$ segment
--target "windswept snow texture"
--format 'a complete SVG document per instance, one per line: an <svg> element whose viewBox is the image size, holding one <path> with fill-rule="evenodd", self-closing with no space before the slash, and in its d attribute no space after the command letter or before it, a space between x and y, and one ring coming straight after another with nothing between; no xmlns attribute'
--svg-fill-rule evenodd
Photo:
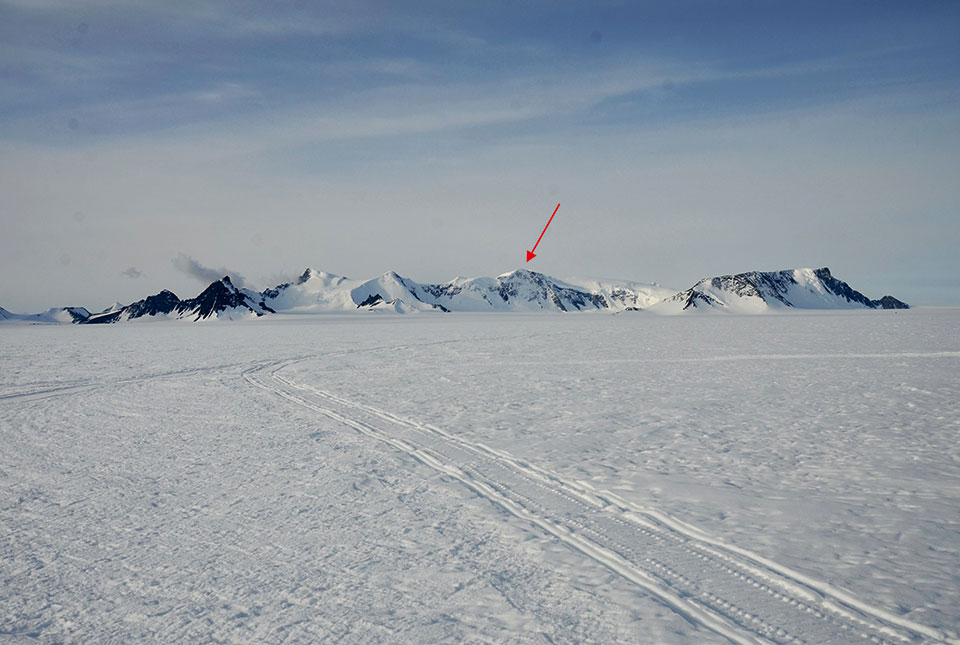
<svg viewBox="0 0 960 645"><path fill-rule="evenodd" d="M265 317L229 325L6 325L0 336L0 633L16 642L361 642L884 643L955 642L960 625L960 384L960 309L871 312L841 311L772 316L361 316Z"/></svg>
<svg viewBox="0 0 960 645"><path fill-rule="evenodd" d="M768 272L751 272L703 279L691 288L657 304L652 309L659 313L678 313L686 311L701 311L722 310L737 313L760 313L786 308L813 309L905 309L909 306L891 296L885 296L879 300L872 300L852 288L848 284L833 277L827 267L816 269L809 268Z"/></svg>

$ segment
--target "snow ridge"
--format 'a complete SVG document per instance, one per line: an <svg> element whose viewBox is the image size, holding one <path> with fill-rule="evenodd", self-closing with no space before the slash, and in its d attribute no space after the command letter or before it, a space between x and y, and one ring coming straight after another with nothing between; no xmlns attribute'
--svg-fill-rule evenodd
<svg viewBox="0 0 960 645"><path fill-rule="evenodd" d="M688 290L680 292L654 306L654 310L664 313L679 313L687 311L721 310L738 313L759 313L786 308L815 309L848 309L852 308L885 309L906 309L908 305L891 296L885 296L879 300L871 300L831 274L829 268L816 269L807 268L766 272L750 272L732 275L724 275L701 280Z"/></svg>
<svg viewBox="0 0 960 645"><path fill-rule="evenodd" d="M239 288L234 285L228 275L211 285L195 298L183 301L175 308L179 319L192 319L197 321L215 318L237 319L262 316L266 313L276 313L273 309L264 304L262 295L251 290Z"/></svg>
<svg viewBox="0 0 960 645"><path fill-rule="evenodd" d="M91 316L90 312L85 307L55 307L37 314L18 314L12 313L0 307L0 322L17 322L31 324L78 324L83 323Z"/></svg>
<svg viewBox="0 0 960 645"><path fill-rule="evenodd" d="M133 320L146 316L166 316L174 312L182 302L172 291L164 290L159 293L125 306L113 306L105 311L90 317L85 323L90 324L102 324Z"/></svg>
<svg viewBox="0 0 960 645"><path fill-rule="evenodd" d="M908 309L908 305L889 295L874 301L834 277L827 267L744 273L705 278L686 291L676 292L656 284L604 279L572 279L565 281L523 268L496 277L456 278L444 284L420 283L390 271L370 280L357 280L308 268L294 281L258 292L235 286L228 275L214 282L195 298L181 300L168 289L123 307L118 303L93 316L83 307L55 308L36 315L13 314L0 308L0 321L10 322L103 324L139 320L173 319L193 321L258 318L268 314L348 313L362 311L395 313L448 312L551 312L598 311L617 312L645 310L667 314L714 311L761 313L788 308L813 309Z"/></svg>
<svg viewBox="0 0 960 645"><path fill-rule="evenodd" d="M266 305L279 312L296 313L341 312L361 310L380 311L395 311L403 313L464 311L471 312L504 311L578 311L621 310L660 299L650 295L660 290L660 298L673 292L654 285L611 281L589 286L567 283L543 274L526 270L513 271L494 278L457 278L442 284L419 283L391 271L371 280L353 280L333 274L307 269L297 281L266 290L261 294Z"/></svg>

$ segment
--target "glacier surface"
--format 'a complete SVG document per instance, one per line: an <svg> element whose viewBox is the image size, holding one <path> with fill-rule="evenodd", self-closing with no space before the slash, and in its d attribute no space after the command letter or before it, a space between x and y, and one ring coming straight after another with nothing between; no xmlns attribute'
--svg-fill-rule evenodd
<svg viewBox="0 0 960 645"><path fill-rule="evenodd" d="M960 341L960 309L797 313L779 316L548 316L524 314L386 317L305 316L220 325L7 326L0 337L0 635L40 642L220 641L477 642L955 642L960 624Z"/></svg>

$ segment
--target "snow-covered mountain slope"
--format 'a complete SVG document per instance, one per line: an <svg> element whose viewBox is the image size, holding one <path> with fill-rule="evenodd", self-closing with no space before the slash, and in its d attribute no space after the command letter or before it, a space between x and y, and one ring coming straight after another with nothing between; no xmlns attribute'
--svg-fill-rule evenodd
<svg viewBox="0 0 960 645"><path fill-rule="evenodd" d="M421 285L391 271L371 280L354 280L341 276L307 268L296 282L279 285L260 294L265 305L278 312L297 313L317 313L346 312L359 310L396 311L400 313L419 311L443 311L441 307L420 298L417 293Z"/></svg>
<svg viewBox="0 0 960 645"><path fill-rule="evenodd" d="M276 313L273 309L265 304L262 295L253 291L237 287L233 284L228 275L214 282L198 296L192 299L181 301L175 310L177 318L196 321L222 318L230 320L261 316L267 313Z"/></svg>
<svg viewBox="0 0 960 645"><path fill-rule="evenodd" d="M237 319L262 316L266 313L275 313L273 309L265 305L261 294L250 290L236 287L228 276L225 277L212 283L200 294L193 299L180 300L172 291L166 290L118 309L113 307L86 320L86 324L102 324L162 318L196 321L221 318L228 319Z"/></svg>
<svg viewBox="0 0 960 645"><path fill-rule="evenodd" d="M577 311L607 309L608 305L601 294L591 292L540 273L524 270L517 270L492 278L455 279L443 285L419 285L418 296L452 311Z"/></svg>
<svg viewBox="0 0 960 645"><path fill-rule="evenodd" d="M100 324L134 320L146 317L153 318L157 316L166 317L173 313L182 302L175 294L168 290L164 290L159 293L125 306L112 306L103 312L92 315L85 323L90 324Z"/></svg>
<svg viewBox="0 0 960 645"><path fill-rule="evenodd" d="M125 305L118 301L116 301L108 307L101 311L91 315L100 315L112 313L119 311L124 308Z"/></svg>
<svg viewBox="0 0 960 645"><path fill-rule="evenodd" d="M645 309L675 294L677 290L664 287L655 283L645 283L633 281L609 279L569 278L564 281L578 288L602 295L605 299L609 308L615 311Z"/></svg>
<svg viewBox="0 0 960 645"><path fill-rule="evenodd" d="M714 311L719 310L737 313L760 313L787 308L813 309L908 308L906 304L889 295L877 300L872 300L852 288L846 283L833 277L827 267L816 269L807 268L769 272L751 272L703 279L688 290L678 293L653 306L651 310L657 313L678 313L686 311Z"/></svg>
<svg viewBox="0 0 960 645"><path fill-rule="evenodd" d="M90 312L85 307L54 307L38 315L56 322L65 323L82 323L90 316Z"/></svg>
<svg viewBox="0 0 960 645"><path fill-rule="evenodd" d="M82 307L56 307L37 314L15 314L0 308L0 322L13 323L42 324L84 323L90 316L90 312Z"/></svg>
<svg viewBox="0 0 960 645"><path fill-rule="evenodd" d="M889 295L874 301L832 276L828 268L746 273L703 279L691 288L679 293L656 284L604 279L579 279L561 280L530 270L516 270L496 277L456 278L444 284L419 283L390 271L370 280L357 280L308 268L296 281L258 292L235 286L228 275L210 284L199 296L183 301L168 289L123 307L118 303L95 315L76 307L53 309L38 315L19 315L0 309L0 321L44 323L67 322L97 324L165 318L195 321L220 318L233 319L256 317L277 313L295 314L342 313L364 311L403 313L432 312L542 312L600 311L615 312L641 310L669 314L692 311L725 311L754 314L784 308L828 309L847 308L907 308L906 304Z"/></svg>
<svg viewBox="0 0 960 645"><path fill-rule="evenodd" d="M535 272L520 270L504 274L495 278L457 278L445 284L422 284L391 271L371 280L353 280L333 274L307 269L295 283L284 284L262 292L264 304L279 312L302 313L389 309L401 312L424 311L576 311L626 308L611 296L612 306L603 292L596 292ZM626 302L649 301L650 296L631 293L625 296Z"/></svg>

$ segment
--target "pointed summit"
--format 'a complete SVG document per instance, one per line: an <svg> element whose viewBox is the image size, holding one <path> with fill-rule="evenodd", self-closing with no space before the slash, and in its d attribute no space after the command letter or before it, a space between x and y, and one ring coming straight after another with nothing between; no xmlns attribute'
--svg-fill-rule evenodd
<svg viewBox="0 0 960 645"><path fill-rule="evenodd" d="M739 313L759 313L788 309L907 309L907 304L889 295L874 301L835 277L828 267L745 273L705 278L682 293L656 285L622 280L576 278L563 280L522 267L496 277L458 278L442 284L418 282L390 270L370 280L351 279L307 267L297 279L257 293L243 286L243 280L226 275L210 284L196 297L183 301L167 289L126 306L117 304L94 315L79 307L56 308L34 315L14 314L0 308L0 320L5 323L50 324L98 324L131 321L137 319L181 319L192 320L253 318L273 313L302 314L371 311L398 313L433 312L632 311L641 310L669 314L697 311L725 311Z"/></svg>
<svg viewBox="0 0 960 645"><path fill-rule="evenodd" d="M92 316L86 320L84 324L105 324L133 320L145 317L164 317L176 310L182 301L172 292L165 289L158 293L118 309L111 309Z"/></svg>
<svg viewBox="0 0 960 645"><path fill-rule="evenodd" d="M229 318L245 317L252 314L258 317L273 310L265 305L260 294L238 288L233 284L229 276L224 277L212 283L199 295L195 298L182 301L176 308L181 318L192 318L196 321L223 316Z"/></svg>

